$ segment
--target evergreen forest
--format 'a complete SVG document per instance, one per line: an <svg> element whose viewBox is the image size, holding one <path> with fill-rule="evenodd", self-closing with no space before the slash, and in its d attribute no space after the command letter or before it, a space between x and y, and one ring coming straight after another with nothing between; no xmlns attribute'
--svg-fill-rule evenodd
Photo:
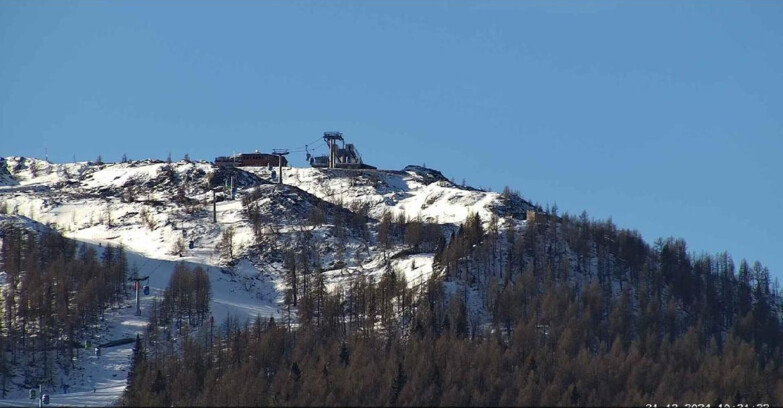
<svg viewBox="0 0 783 408"><path fill-rule="evenodd" d="M288 313L282 322L260 317L246 322L232 317L223 322L207 321L196 308L185 314L194 324L181 325L180 342L166 342L159 321L174 318L168 307L156 308L146 336L135 344L129 384L121 402L128 406L229 406L284 405L371 406L389 405L446 406L627 406L704 404L716 407L728 404L783 404L783 370L781 306L777 281L770 282L770 273L761 263L736 262L727 254L690 254L683 239L660 239L649 245L636 231L619 229L611 222L557 214L556 207L521 230L500 230L497 218L485 222L473 214L453 233L419 221L381 220L382 241L406 247L409 252L434 251L437 272L425 282L406 282L403 274L390 267L377 282L361 276L344 286L328 292L319 268L307 268L308 249L305 245L285 256L289 279L286 303ZM422 241L422 230L443 232Z"/></svg>

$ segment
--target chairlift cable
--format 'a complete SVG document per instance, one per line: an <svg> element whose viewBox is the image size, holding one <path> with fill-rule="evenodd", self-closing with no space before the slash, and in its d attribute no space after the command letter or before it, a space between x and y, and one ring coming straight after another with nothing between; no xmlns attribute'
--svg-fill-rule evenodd
<svg viewBox="0 0 783 408"><path fill-rule="evenodd" d="M303 149L308 145L313 144L322 139L321 138L321 137L318 138L313 140L302 146L300 146L294 149L289 150L291 151L304 151Z"/></svg>

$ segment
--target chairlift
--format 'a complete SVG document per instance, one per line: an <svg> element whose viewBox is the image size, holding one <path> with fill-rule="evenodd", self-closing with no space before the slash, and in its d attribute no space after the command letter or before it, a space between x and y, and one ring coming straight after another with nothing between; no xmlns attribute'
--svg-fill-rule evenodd
<svg viewBox="0 0 783 408"><path fill-rule="evenodd" d="M149 295L150 293L150 289L149 285L145 285L143 288L143 294L145 295Z"/></svg>
<svg viewBox="0 0 783 408"><path fill-rule="evenodd" d="M42 401L44 405L48 405L50 401L49 396L48 394L43 394L42 397Z"/></svg>
<svg viewBox="0 0 783 408"><path fill-rule="evenodd" d="M95 356L100 357L101 353L100 347L96 347L94 351L95 351Z"/></svg>
<svg viewBox="0 0 783 408"><path fill-rule="evenodd" d="M37 395L37 393L35 389L30 389L29 392L29 398L31 399L35 399Z"/></svg>

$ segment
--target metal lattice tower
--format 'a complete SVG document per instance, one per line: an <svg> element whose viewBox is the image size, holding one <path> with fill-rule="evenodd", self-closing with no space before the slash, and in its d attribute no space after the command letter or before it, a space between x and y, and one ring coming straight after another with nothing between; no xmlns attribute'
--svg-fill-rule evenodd
<svg viewBox="0 0 783 408"><path fill-rule="evenodd" d="M341 132L330 131L328 132L324 132L323 138L327 145L329 151L329 155L328 168L335 168L337 146L336 142L339 141L343 142L344 147L344 140Z"/></svg>

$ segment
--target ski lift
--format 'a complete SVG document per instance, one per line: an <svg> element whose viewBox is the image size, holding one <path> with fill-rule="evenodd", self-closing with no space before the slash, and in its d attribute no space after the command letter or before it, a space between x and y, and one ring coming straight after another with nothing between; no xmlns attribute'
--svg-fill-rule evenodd
<svg viewBox="0 0 783 408"><path fill-rule="evenodd" d="M29 392L29 398L31 399L35 399L37 395L37 393L35 389L30 389Z"/></svg>
<svg viewBox="0 0 783 408"><path fill-rule="evenodd" d="M100 357L101 353L100 347L96 347L94 351L95 351L95 356Z"/></svg>
<svg viewBox="0 0 783 408"><path fill-rule="evenodd" d="M193 249L194 247L194 240L190 240L189 245L189 249Z"/></svg>
<svg viewBox="0 0 783 408"><path fill-rule="evenodd" d="M275 171L274 170L272 171L270 176L271 180L275 180L277 179L277 175Z"/></svg>
<svg viewBox="0 0 783 408"><path fill-rule="evenodd" d="M145 295L149 295L150 293L150 289L149 285L145 285L143 288L143 294Z"/></svg>
<svg viewBox="0 0 783 408"><path fill-rule="evenodd" d="M48 405L50 401L49 396L48 394L43 394L42 397L42 401L44 405Z"/></svg>

